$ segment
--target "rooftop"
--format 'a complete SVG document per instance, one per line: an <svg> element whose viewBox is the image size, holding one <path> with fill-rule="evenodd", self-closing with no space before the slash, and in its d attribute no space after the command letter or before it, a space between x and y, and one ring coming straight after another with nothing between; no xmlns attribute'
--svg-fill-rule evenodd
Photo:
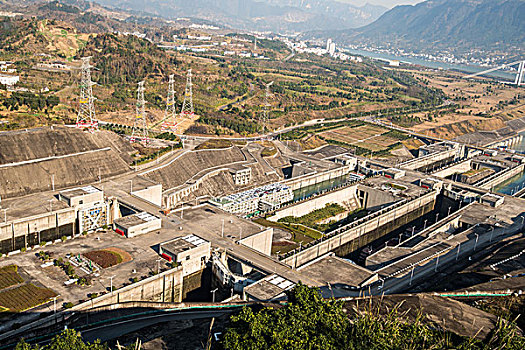
<svg viewBox="0 0 525 350"><path fill-rule="evenodd" d="M90 185L82 187L61 191L60 194L63 196L67 198L71 198L76 197L102 192L101 190Z"/></svg>
<svg viewBox="0 0 525 350"><path fill-rule="evenodd" d="M167 250L172 253L177 254L181 252L189 250L202 245L209 243L198 236L191 234L183 237L179 237L169 241L160 244L162 248Z"/></svg>
<svg viewBox="0 0 525 350"><path fill-rule="evenodd" d="M129 228L135 226L140 225L144 223L156 220L160 220L161 219L149 213L145 212L135 214L131 215L114 220L114 222L120 226L125 228Z"/></svg>
<svg viewBox="0 0 525 350"><path fill-rule="evenodd" d="M281 294L295 286L294 282L290 281L285 278L275 274L268 276L257 282L244 288L244 292L259 300L264 301L273 299L277 297Z"/></svg>
<svg viewBox="0 0 525 350"><path fill-rule="evenodd" d="M224 237L230 238L236 240L243 239L265 230L265 228L248 220L242 219L210 205L205 205L201 207L193 209L185 209L183 213L183 224L185 229L189 232L204 232L216 234L219 238L222 234L222 225L224 225ZM178 226L181 222L179 213L175 212L170 215L170 221Z"/></svg>
<svg viewBox="0 0 525 350"><path fill-rule="evenodd" d="M50 192L42 192L26 196L9 199L2 199L0 213L0 222L4 221L4 209L7 209L5 213L7 221L17 220L37 215L48 214L54 211L66 209L72 209L64 202L59 200Z"/></svg>
<svg viewBox="0 0 525 350"><path fill-rule="evenodd" d="M359 286L374 276L375 273L363 267L357 265L338 257L329 255L325 255L325 256L299 268L298 270L316 280L320 282L320 286L325 285L328 283L335 284L344 284L350 286Z"/></svg>

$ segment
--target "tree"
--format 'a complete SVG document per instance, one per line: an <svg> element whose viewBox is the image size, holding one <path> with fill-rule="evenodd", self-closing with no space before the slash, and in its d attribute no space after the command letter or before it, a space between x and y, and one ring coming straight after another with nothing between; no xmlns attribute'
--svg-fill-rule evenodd
<svg viewBox="0 0 525 350"><path fill-rule="evenodd" d="M19 342L15 348L15 350L109 350L106 344L101 344L98 340L93 343L87 343L83 341L79 333L74 330L70 329L71 330L66 330L59 334L54 337L48 345L41 347L37 345L32 346L26 343L23 339Z"/></svg>
<svg viewBox="0 0 525 350"><path fill-rule="evenodd" d="M318 289L311 289L299 282L294 289L287 292L288 302L285 306L279 309L273 309L267 308L255 314L250 308L244 308L239 315L232 317L230 326L225 336L223 343L225 349L270 349L274 350L285 349L343 349L347 343L347 335L349 331L350 323L342 309L342 304L334 300L324 300Z"/></svg>

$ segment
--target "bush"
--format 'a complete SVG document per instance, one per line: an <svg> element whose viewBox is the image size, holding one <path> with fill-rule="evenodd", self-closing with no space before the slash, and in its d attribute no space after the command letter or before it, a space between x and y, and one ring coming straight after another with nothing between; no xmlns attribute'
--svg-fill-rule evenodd
<svg viewBox="0 0 525 350"><path fill-rule="evenodd" d="M75 305L71 302L67 302L63 304L63 307L67 309L69 309L73 307Z"/></svg>
<svg viewBox="0 0 525 350"><path fill-rule="evenodd" d="M67 238L66 236L62 236L61 238L62 242L64 242L68 239Z"/></svg>

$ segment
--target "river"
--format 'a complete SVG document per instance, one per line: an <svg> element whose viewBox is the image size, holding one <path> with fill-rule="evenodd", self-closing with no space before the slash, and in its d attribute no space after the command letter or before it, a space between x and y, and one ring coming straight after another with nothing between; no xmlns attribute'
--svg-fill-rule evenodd
<svg viewBox="0 0 525 350"><path fill-rule="evenodd" d="M426 60L418 57L398 56L390 54L361 50L349 49L347 51L351 54L364 56L366 57L383 60L395 60L406 63L414 64L436 69L453 70L457 70L469 73L477 73L489 69L489 67L484 67L477 65L472 65L454 64L437 61ZM503 79L514 82L516 74L508 71L503 71L499 70L486 75Z"/></svg>

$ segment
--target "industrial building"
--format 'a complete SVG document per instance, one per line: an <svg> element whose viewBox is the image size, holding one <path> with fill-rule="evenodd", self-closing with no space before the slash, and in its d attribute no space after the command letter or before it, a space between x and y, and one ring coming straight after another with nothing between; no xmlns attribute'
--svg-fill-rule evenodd
<svg viewBox="0 0 525 350"><path fill-rule="evenodd" d="M211 250L211 243L195 235L191 234L186 236L177 238L160 244L159 249L159 254L167 261L180 264L183 268L183 276L190 275L203 269L210 258Z"/></svg>
<svg viewBox="0 0 525 350"><path fill-rule="evenodd" d="M113 224L115 231L120 234L129 238L161 230L162 224L162 220L158 217L146 212L141 212L135 214L123 217L115 220Z"/></svg>
<svg viewBox="0 0 525 350"><path fill-rule="evenodd" d="M210 203L227 212L234 214L252 215L267 211L274 210L284 204L293 200L293 192L288 186L278 183L274 183L239 193L230 195L220 198L210 200Z"/></svg>

